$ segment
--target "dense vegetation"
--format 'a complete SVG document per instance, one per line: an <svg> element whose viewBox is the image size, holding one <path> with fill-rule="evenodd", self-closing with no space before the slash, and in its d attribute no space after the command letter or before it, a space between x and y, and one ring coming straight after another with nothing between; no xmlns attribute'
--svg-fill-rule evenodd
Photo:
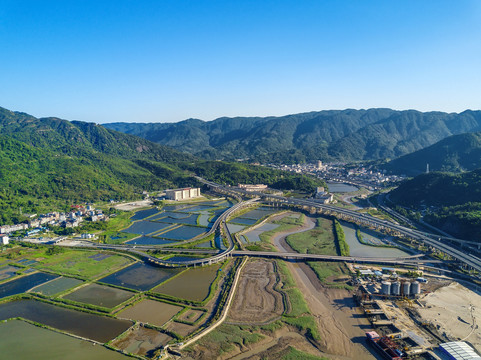
<svg viewBox="0 0 481 360"><path fill-rule="evenodd" d="M13 112L0 108L0 208L0 224L11 224L27 220L23 214L43 213L55 210L66 211L72 205L85 202L116 200L128 200L140 198L143 190L155 191L173 187L200 185L191 175L196 172L208 179L230 184L263 182L274 187L310 191L323 184L320 180L256 166L200 161L191 156L152 142L133 136L106 129L98 125L76 121L72 122L55 118L38 119L23 113Z"/></svg>
<svg viewBox="0 0 481 360"><path fill-rule="evenodd" d="M435 144L423 149L401 157L392 161L385 165L386 169L396 173L403 173L409 175L416 175L425 172L427 163L431 171L445 171L456 172L473 170L481 167L481 132L474 133L467 133L458 135L454 135L440 141Z"/></svg>
<svg viewBox="0 0 481 360"><path fill-rule="evenodd" d="M152 123L148 124L130 123L115 123L105 125L106 127L134 135L187 152L197 154L206 159L248 159L264 163L275 162L291 163L318 160L366 160L386 158L395 158L423 148L449 136L479 130L481 126L481 111L466 111L460 114L435 112L424 113L412 110L406 111L395 111L390 109L348 110L312 112L279 117L221 118L207 122L195 119L191 119L177 123Z"/></svg>
<svg viewBox="0 0 481 360"><path fill-rule="evenodd" d="M479 233L481 229L481 169L460 174L440 173L432 173L420 175L411 180L407 181L391 192L390 198L396 203L419 210L426 209L427 213L424 220L457 237L479 241Z"/></svg>
<svg viewBox="0 0 481 360"><path fill-rule="evenodd" d="M290 189L308 192L313 192L317 186L326 186L323 180L314 177L298 174L291 172L286 172L260 166L254 166L238 163L215 161L198 161L193 163L181 165L183 167L203 177L222 184L231 185L236 185L239 183L255 184L262 183L276 189Z"/></svg>

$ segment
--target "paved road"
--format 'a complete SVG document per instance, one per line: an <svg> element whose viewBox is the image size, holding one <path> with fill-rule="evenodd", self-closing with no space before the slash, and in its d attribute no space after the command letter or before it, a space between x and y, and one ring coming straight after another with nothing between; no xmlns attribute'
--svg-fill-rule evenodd
<svg viewBox="0 0 481 360"><path fill-rule="evenodd" d="M263 198L264 200L277 202L295 206L305 206L317 208L334 213L343 214L362 221L368 221L375 225L393 230L405 236L425 243L449 255L472 268L481 273L481 259L471 254L466 253L459 249L441 242L438 235L426 232L416 230L363 214L361 214L355 211L325 204L320 204L314 201L301 199L289 198L281 196L266 194L258 192L250 192L234 187L226 187L203 179L198 177L199 180L212 187L222 191L240 194L251 197L256 196Z"/></svg>

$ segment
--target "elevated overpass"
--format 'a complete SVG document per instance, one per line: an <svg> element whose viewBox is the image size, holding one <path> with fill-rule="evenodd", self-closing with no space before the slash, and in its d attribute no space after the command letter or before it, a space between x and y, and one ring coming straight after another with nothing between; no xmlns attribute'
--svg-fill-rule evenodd
<svg viewBox="0 0 481 360"><path fill-rule="evenodd" d="M242 189L235 187L226 187L198 177L196 178L212 188L222 193L236 193L248 197L260 197L264 201L270 202L283 206L289 206L301 208L310 208L319 210L323 213L343 218L350 219L365 225L389 232L395 235L413 239L429 245L447 254L480 273L481 273L481 259L471 254L468 254L452 246L445 244L440 241L441 237L435 234L419 231L383 220L351 210L304 199L288 198L282 196L262 193L258 192L248 192ZM464 240L455 239L459 241Z"/></svg>

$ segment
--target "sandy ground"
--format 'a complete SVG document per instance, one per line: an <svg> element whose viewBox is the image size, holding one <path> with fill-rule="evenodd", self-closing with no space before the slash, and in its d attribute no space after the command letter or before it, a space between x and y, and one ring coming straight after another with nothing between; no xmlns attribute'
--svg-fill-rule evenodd
<svg viewBox="0 0 481 360"><path fill-rule="evenodd" d="M458 283L454 282L447 286L443 287L433 292L422 297L420 302L425 303L425 308L419 308L418 311L422 318L436 327L440 333L445 333L449 338L458 339L469 342L481 353L481 330L479 327L481 324L481 295L469 289Z"/></svg>
<svg viewBox="0 0 481 360"><path fill-rule="evenodd" d="M234 322L254 324L266 322L282 315L284 308L281 294L274 289L277 281L274 271L273 265L270 261L260 260L256 260L247 263L242 272L235 295L232 306L229 312L228 318L230 322Z"/></svg>
<svg viewBox="0 0 481 360"><path fill-rule="evenodd" d="M119 210L128 211L130 211L138 209L143 207L147 207L153 205L153 202L149 200L141 200L133 202L116 204L114 207Z"/></svg>

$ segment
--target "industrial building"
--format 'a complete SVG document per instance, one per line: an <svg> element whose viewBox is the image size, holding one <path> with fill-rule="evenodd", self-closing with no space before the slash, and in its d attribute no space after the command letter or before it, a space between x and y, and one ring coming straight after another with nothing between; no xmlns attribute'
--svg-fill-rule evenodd
<svg viewBox="0 0 481 360"><path fill-rule="evenodd" d="M189 187L187 188L173 189L169 189L165 191L166 195L166 198L170 200L184 200L199 197L201 196L200 192L200 188L193 188Z"/></svg>
<svg viewBox="0 0 481 360"><path fill-rule="evenodd" d="M478 355L472 347L465 342L458 341L445 343L439 345L444 354L448 356L451 360L481 360L481 356Z"/></svg>

